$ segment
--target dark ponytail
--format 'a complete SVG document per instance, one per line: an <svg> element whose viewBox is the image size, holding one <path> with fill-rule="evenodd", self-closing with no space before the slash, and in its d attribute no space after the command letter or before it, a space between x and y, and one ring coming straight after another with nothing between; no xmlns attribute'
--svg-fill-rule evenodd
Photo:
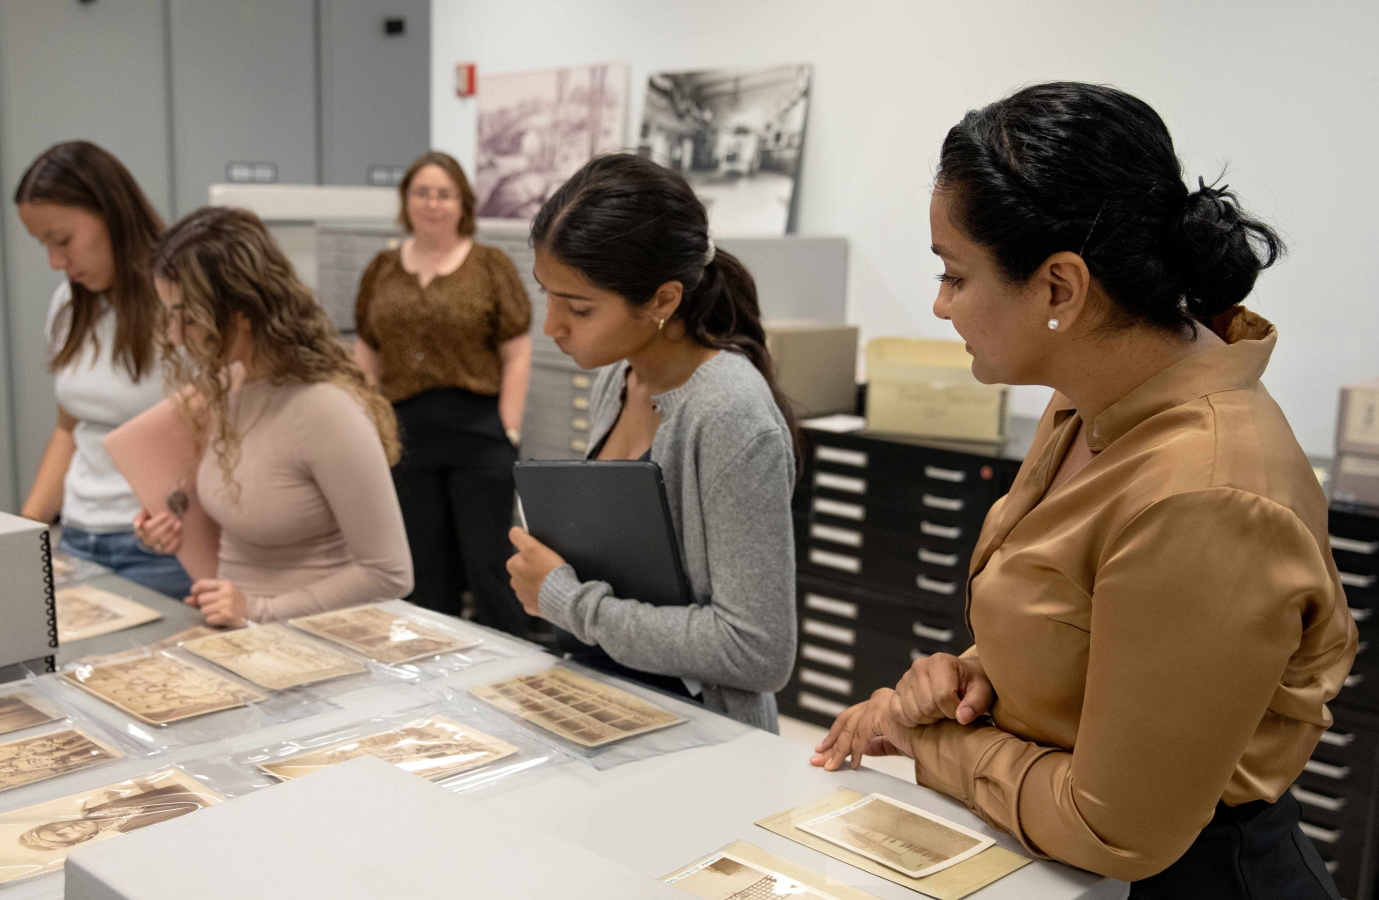
<svg viewBox="0 0 1379 900"><path fill-rule="evenodd" d="M1176 333L1208 321L1245 300L1259 275L1283 254L1283 242L1269 226L1245 213L1227 187L1206 186L1200 178L1197 191L1188 192L1167 126L1151 107L1127 93L1106 86L1065 82L1032 86L965 116L947 135L941 153L936 188L952 193L955 222L973 239L990 250L1007 279L1023 283L1053 252L1077 252L1115 305L1111 325L1141 324Z"/></svg>
<svg viewBox="0 0 1379 900"><path fill-rule="evenodd" d="M791 432L797 463L800 457L795 416L777 385L763 327L755 282L747 268L733 255L711 245L706 210L684 177L647 159L629 154L612 154L592 159L550 197L534 218L530 237L535 246L583 274L594 285L622 296L631 306L645 306L665 282L678 281L683 285L683 297L671 321L680 322L688 337L704 347L741 353L762 374Z"/></svg>

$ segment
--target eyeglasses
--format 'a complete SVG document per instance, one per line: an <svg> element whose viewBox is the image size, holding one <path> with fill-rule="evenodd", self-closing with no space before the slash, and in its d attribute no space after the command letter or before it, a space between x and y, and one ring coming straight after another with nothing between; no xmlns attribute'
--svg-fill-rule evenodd
<svg viewBox="0 0 1379 900"><path fill-rule="evenodd" d="M409 198L425 203L434 199L437 203L444 204L456 201L458 197L458 192L446 189L432 189L424 187L416 187L409 190Z"/></svg>

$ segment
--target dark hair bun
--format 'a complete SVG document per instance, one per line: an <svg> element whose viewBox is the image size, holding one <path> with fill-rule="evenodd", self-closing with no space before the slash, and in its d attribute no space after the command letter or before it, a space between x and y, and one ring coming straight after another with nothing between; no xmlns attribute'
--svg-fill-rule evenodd
<svg viewBox="0 0 1379 900"><path fill-rule="evenodd" d="M1274 262L1283 250L1279 239L1271 230L1246 215L1226 184L1220 188L1206 186L1200 177L1198 190L1188 195L1179 217L1169 223L1166 251L1171 265L1181 273L1187 309L1198 320L1208 320L1242 302L1251 291L1260 272Z"/></svg>

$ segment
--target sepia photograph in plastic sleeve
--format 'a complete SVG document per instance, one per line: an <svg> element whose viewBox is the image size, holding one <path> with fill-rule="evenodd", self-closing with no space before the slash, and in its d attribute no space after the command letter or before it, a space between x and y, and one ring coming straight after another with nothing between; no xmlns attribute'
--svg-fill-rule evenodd
<svg viewBox="0 0 1379 900"><path fill-rule="evenodd" d="M182 649L228 670L265 689L280 691L351 675L362 674L369 671L364 664L280 624L245 628L182 642Z"/></svg>
<svg viewBox="0 0 1379 900"><path fill-rule="evenodd" d="M77 848L179 817L222 802L226 797L174 767L17 809L0 812L0 887L60 871L69 853Z"/></svg>
<svg viewBox="0 0 1379 900"><path fill-rule="evenodd" d="M435 715L411 721L395 728L344 741L273 762L259 764L260 769L282 780L289 780L364 755L372 756L430 780L436 780L505 759L517 753L517 747L446 716Z"/></svg>
<svg viewBox="0 0 1379 900"><path fill-rule="evenodd" d="M202 637L220 634L233 629L203 625L196 625L146 645L149 650L159 650L175 648L187 641Z"/></svg>
<svg viewBox="0 0 1379 900"><path fill-rule="evenodd" d="M112 658L107 656L93 664L78 662L61 673L65 682L77 687L139 721L154 725L166 725L264 700L264 694L225 678L206 668L190 663L164 652L138 651Z"/></svg>
<svg viewBox="0 0 1379 900"><path fill-rule="evenodd" d="M331 611L289 620L290 625L322 639L330 641L385 665L394 665L472 649L484 643L481 638L464 638L429 627L412 618L401 615L375 603Z"/></svg>
<svg viewBox="0 0 1379 900"><path fill-rule="evenodd" d="M62 727L45 733L0 743L0 792L28 785L106 764L124 758L126 754L85 730L74 727Z"/></svg>
<svg viewBox="0 0 1379 900"><path fill-rule="evenodd" d="M798 825L801 830L864 856L913 878L926 877L975 856L994 843L994 839L880 794L874 792L847 806Z"/></svg>
<svg viewBox="0 0 1379 900"><path fill-rule="evenodd" d="M76 584L98 575L112 574L111 570L92 561L75 557L65 552L54 550L51 555L52 568L55 587L61 588L68 585ZM53 538L53 543L57 544L57 538Z"/></svg>
<svg viewBox="0 0 1379 900"><path fill-rule="evenodd" d="M64 644L119 631L161 619L162 614L151 608L111 592L83 584L59 589L54 593L59 643Z"/></svg>
<svg viewBox="0 0 1379 900"><path fill-rule="evenodd" d="M64 717L63 713L49 701L30 690L26 688L0 693L0 735L4 735L60 720Z"/></svg>
<svg viewBox="0 0 1379 900"><path fill-rule="evenodd" d="M701 900L768 900L779 897L797 898L801 900L840 900L835 895L808 887L782 874L755 865L731 854L720 851L680 872L662 879L666 883L674 886Z"/></svg>

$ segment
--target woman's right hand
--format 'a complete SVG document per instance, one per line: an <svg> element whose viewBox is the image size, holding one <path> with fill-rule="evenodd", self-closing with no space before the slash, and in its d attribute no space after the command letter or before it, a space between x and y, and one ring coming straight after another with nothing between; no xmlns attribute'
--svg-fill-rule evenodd
<svg viewBox="0 0 1379 900"><path fill-rule="evenodd" d="M899 682L890 700L890 715L898 724L908 727L932 724L945 719L953 719L965 725L990 711L996 694L979 660L973 657L957 657L944 653L937 653L915 661Z"/></svg>
<svg viewBox="0 0 1379 900"><path fill-rule="evenodd" d="M136 535L145 546L158 554L175 554L180 548L182 537L182 521L170 512L151 514L145 510L141 510L134 519L134 527Z"/></svg>

